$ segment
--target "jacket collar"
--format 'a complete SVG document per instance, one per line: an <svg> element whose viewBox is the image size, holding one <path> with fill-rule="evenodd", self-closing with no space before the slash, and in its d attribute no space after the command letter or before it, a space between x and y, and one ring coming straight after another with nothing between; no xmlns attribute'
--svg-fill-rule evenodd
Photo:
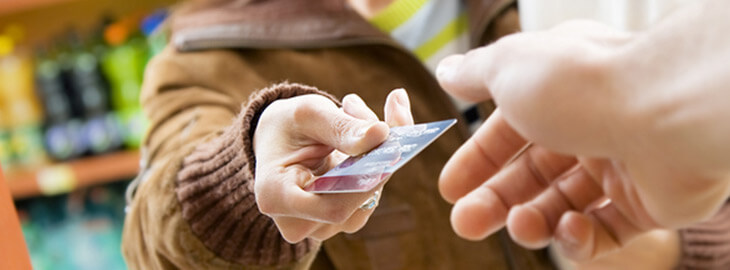
<svg viewBox="0 0 730 270"><path fill-rule="evenodd" d="M381 41L392 42L388 36L374 27L346 4L344 0L199 0L182 7L172 19L172 40L177 48L182 51L218 48L241 48L245 47L264 48L311 48L329 46L343 46L368 41ZM477 46L491 19L516 0L464 0L467 4L470 22L470 32L473 46Z"/></svg>

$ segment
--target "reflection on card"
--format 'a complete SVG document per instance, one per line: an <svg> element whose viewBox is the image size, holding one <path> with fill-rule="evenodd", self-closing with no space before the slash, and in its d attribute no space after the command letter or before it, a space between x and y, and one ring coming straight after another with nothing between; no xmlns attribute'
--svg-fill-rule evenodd
<svg viewBox="0 0 730 270"><path fill-rule="evenodd" d="M408 126L395 127L391 128L388 139L382 144L369 152L362 155L348 158L331 170L319 177L303 189L315 193L348 193L365 192L374 188L424 149L443 133L456 123L455 119L448 120Z"/></svg>

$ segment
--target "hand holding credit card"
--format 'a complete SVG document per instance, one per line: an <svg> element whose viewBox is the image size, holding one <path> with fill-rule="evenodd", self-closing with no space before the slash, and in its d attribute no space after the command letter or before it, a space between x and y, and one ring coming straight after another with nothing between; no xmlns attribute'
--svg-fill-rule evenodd
<svg viewBox="0 0 730 270"><path fill-rule="evenodd" d="M367 192L375 187L399 169L434 141L456 123L456 119L447 120L407 126L394 127L390 129L389 137L380 145L374 149L364 154L347 158L347 159L316 179L303 189L313 193L350 193Z"/></svg>

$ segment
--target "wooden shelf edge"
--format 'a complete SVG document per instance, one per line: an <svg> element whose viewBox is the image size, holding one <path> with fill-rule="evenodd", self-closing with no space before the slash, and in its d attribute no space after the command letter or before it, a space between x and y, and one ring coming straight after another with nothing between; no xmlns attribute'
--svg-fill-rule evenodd
<svg viewBox="0 0 730 270"><path fill-rule="evenodd" d="M139 151L121 151L103 155L90 157L63 163L53 164L34 169L12 171L7 173L5 176L8 187L14 199L21 199L44 195L39 179L41 172L48 171L57 170L61 168L63 172L70 172L72 180L71 190L85 187L93 185L106 183L133 178L138 173L139 167ZM62 193L70 190L64 190L58 193Z"/></svg>
<svg viewBox="0 0 730 270"><path fill-rule="evenodd" d="M69 2L74 0L8 0L6 1L2 1L3 3L0 7L0 15L6 15L30 10L38 8L42 8L56 4Z"/></svg>

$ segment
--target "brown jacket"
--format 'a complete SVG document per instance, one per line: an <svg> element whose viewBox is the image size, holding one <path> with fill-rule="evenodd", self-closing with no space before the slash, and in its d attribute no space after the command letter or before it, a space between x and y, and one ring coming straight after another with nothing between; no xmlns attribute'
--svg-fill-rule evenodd
<svg viewBox="0 0 730 270"><path fill-rule="evenodd" d="M379 207L362 230L352 235L340 234L320 245L309 240L293 246L283 241L271 220L258 212L252 192L253 158L250 142L257 115L274 99L319 91L299 85L281 85L252 94L273 84L286 81L321 88L338 98L355 91L373 108L382 108L386 94L394 88L403 87L409 90L416 122L425 122L453 118L458 114L433 77L416 58L347 7L342 0L303 1L299 0L269 1L211 1L181 9L173 23L173 45L152 61L147 70L142 99L151 127L144 148L144 160L148 167L130 208L124 231L124 255L130 267L139 269L168 268L207 269L251 267L305 267L318 255L313 269L507 269L510 264L521 269L551 265L542 254L524 251L499 234L477 243L460 239L452 231L449 222L450 206L440 198L437 188L437 176L450 155L468 136L463 126L451 131L393 176L386 188ZM512 1L470 1L475 41L493 39L497 30L491 22L510 5ZM512 14L507 25L516 26L516 17Z"/></svg>
<svg viewBox="0 0 730 270"><path fill-rule="evenodd" d="M433 77L416 58L347 7L344 0L207 0L193 3L179 10L172 24L172 44L149 64L143 89L142 102L151 126L143 148L143 174L125 221L122 252L131 269L274 269L285 268L346 269L548 269L553 267L543 252L528 251L516 246L502 232L480 242L470 242L460 239L452 232L449 222L450 206L440 198L437 188L437 176L450 155L468 136L463 125L449 132L393 176L385 188L380 205L362 230L354 234L340 234L321 244L308 240L292 245L282 239L272 220L258 211L252 190L255 161L250 141L261 111L274 100L309 93L332 95L334 100L355 91L373 108L382 108L385 96L392 88L405 87L409 92L416 122L424 122L456 117L457 113ZM468 0L472 45L483 44L517 29L517 19L512 0ZM287 81L296 84L276 84Z"/></svg>

